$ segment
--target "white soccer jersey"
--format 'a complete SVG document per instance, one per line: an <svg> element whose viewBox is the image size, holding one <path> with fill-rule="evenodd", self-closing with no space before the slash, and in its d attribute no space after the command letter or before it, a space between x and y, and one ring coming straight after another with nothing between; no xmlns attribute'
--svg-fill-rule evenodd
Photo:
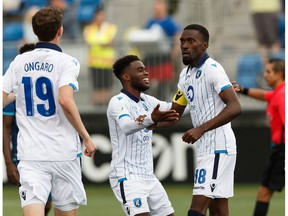
<svg viewBox="0 0 288 216"><path fill-rule="evenodd" d="M213 118L221 112L226 105L219 96L220 92L232 86L230 81L223 68L220 64L211 58L210 59L207 54L206 60L202 59L201 63L192 69L184 68L180 75L178 87L183 93L188 103L193 126L197 127L202 124ZM197 147L197 154L198 156L206 154L221 153L236 154L236 140L231 127L231 123L227 123L227 124L207 132L195 143Z"/></svg>
<svg viewBox="0 0 288 216"><path fill-rule="evenodd" d="M112 156L111 167L109 177L112 188L117 184L118 180L126 178L131 179L145 180L146 179L154 179L153 168L152 143L152 131L145 128L153 123L151 117L146 119L145 120L142 125L138 125L135 120L138 116L143 115L151 116L151 113L158 103L160 104L160 110L169 110L171 107L171 103L163 102L153 97L142 93L140 100L122 89L121 93L111 98L108 107L107 114L112 150Z"/></svg>
<svg viewBox="0 0 288 216"><path fill-rule="evenodd" d="M66 85L72 86L74 90L78 90L78 84L77 79L80 69L80 64L76 59L66 54L62 53L60 48L54 44L46 43L37 43L35 50L18 55L10 65L3 78L3 90L7 93L14 92L16 99L16 112L17 124L19 128L18 139L18 153L17 157L20 160L55 161L73 160L81 150L81 144L78 134L66 118L61 107L58 102L58 98L59 88Z"/></svg>

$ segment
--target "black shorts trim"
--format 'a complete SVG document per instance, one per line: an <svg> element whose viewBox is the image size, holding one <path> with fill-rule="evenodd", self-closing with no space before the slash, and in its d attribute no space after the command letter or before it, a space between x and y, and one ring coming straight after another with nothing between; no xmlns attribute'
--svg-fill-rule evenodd
<svg viewBox="0 0 288 216"><path fill-rule="evenodd" d="M123 204L127 203L124 190L124 181L121 181L120 184L120 190L121 196L123 203Z"/></svg>
<svg viewBox="0 0 288 216"><path fill-rule="evenodd" d="M212 179L217 179L218 168L219 166L220 153L215 153L214 165L213 170Z"/></svg>

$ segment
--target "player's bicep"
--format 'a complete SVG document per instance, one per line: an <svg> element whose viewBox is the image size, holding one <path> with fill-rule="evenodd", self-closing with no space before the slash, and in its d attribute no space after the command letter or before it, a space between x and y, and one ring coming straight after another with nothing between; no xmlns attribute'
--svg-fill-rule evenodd
<svg viewBox="0 0 288 216"><path fill-rule="evenodd" d="M232 87L228 87L230 88L226 88L222 90L219 94L219 96L224 103L227 104L230 102L234 101L238 101L238 98L235 92Z"/></svg>
<svg viewBox="0 0 288 216"><path fill-rule="evenodd" d="M71 100L75 100L73 98L74 93L73 92L73 87L72 87L68 85L65 85L59 88L58 101L61 106L62 106L69 103Z"/></svg>

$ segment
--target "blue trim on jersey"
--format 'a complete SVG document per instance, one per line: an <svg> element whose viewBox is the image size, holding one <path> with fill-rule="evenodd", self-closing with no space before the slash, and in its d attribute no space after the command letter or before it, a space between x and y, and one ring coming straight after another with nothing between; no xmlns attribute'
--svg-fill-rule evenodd
<svg viewBox="0 0 288 216"><path fill-rule="evenodd" d="M3 115L6 116L15 116L15 112L7 112L3 111Z"/></svg>
<svg viewBox="0 0 288 216"><path fill-rule="evenodd" d="M76 86L72 83L69 83L69 87L70 85L74 90L78 90Z"/></svg>
<svg viewBox="0 0 288 216"><path fill-rule="evenodd" d="M118 183L119 183L124 181L128 179L125 177L120 179L119 178Z"/></svg>
<svg viewBox="0 0 288 216"><path fill-rule="evenodd" d="M130 115L128 114L123 114L119 116L119 119L121 119L121 118L126 116L130 117Z"/></svg>
<svg viewBox="0 0 288 216"><path fill-rule="evenodd" d="M62 52L62 49L58 46L55 44L54 44L47 42L38 42L37 44L36 42L35 48L46 48L54 50L61 52Z"/></svg>
<svg viewBox="0 0 288 216"><path fill-rule="evenodd" d="M215 152L215 154L220 153L228 154L228 151L226 150L215 150L214 154Z"/></svg>
<svg viewBox="0 0 288 216"><path fill-rule="evenodd" d="M137 103L141 100L144 101L144 99L140 98L142 97L138 98L137 97L133 95L129 92L123 89L120 91L125 94L131 99Z"/></svg>
<svg viewBox="0 0 288 216"><path fill-rule="evenodd" d="M81 157L83 153L81 152L77 154L77 157Z"/></svg>
<svg viewBox="0 0 288 216"><path fill-rule="evenodd" d="M3 108L3 116L4 114L9 115L13 115L14 114L15 116L16 109L15 104L16 106L15 102L16 101L12 102L7 105Z"/></svg>
<svg viewBox="0 0 288 216"><path fill-rule="evenodd" d="M221 88L221 91L225 91L224 90L231 87L233 85L229 84Z"/></svg>

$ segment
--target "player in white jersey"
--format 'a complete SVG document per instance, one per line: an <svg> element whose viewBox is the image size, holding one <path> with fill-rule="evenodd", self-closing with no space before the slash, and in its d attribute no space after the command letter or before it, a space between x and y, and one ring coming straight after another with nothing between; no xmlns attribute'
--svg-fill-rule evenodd
<svg viewBox="0 0 288 216"><path fill-rule="evenodd" d="M231 128L231 120L241 113L241 108L236 94L222 66L207 55L206 50L208 48L209 34L206 28L197 24L192 24L185 27L180 38L183 63L188 66L180 74L178 86L178 91L173 100L172 108L181 114L186 106L190 107L190 112L193 128L184 133L182 139L189 144L196 144L197 164L194 175L194 187L192 200L188 216L198 216L205 215L209 206L210 215L217 215L226 216L229 214L228 207L228 198L233 196L234 178L234 172L236 160L236 142L234 134Z"/></svg>
<svg viewBox="0 0 288 216"><path fill-rule="evenodd" d="M119 94L112 97L109 103L107 113L112 149L112 159L109 177L110 183L116 197L121 204L126 215L159 216L174 215L174 211L166 193L160 182L155 176L153 172L152 139L152 131L148 126L164 121L172 122L177 120L179 115L173 110L168 111L171 107L171 103L163 102L142 92L149 88L149 74L145 69L144 65L137 56L132 55L128 55L119 59L114 63L113 68L114 74L121 82L123 88ZM139 119L144 117L144 121Z"/></svg>
<svg viewBox="0 0 288 216"><path fill-rule="evenodd" d="M81 150L80 135L86 148L83 153L87 156L92 157L96 149L87 131L84 126L73 98L73 92L78 90L77 78L79 74L80 66L76 59L63 53L59 45L63 30L62 23L62 13L57 9L48 7L40 10L33 16L32 22L33 30L39 40L34 50L17 56L10 65L3 78L3 106L9 103L14 96L16 100L16 116L19 129L18 138L18 152L17 157L19 161L18 168L20 176L20 184L19 193L24 216L44 216L44 207L51 190L55 215L76 216L80 204L86 204L86 195L81 178L81 169L80 162Z"/></svg>

